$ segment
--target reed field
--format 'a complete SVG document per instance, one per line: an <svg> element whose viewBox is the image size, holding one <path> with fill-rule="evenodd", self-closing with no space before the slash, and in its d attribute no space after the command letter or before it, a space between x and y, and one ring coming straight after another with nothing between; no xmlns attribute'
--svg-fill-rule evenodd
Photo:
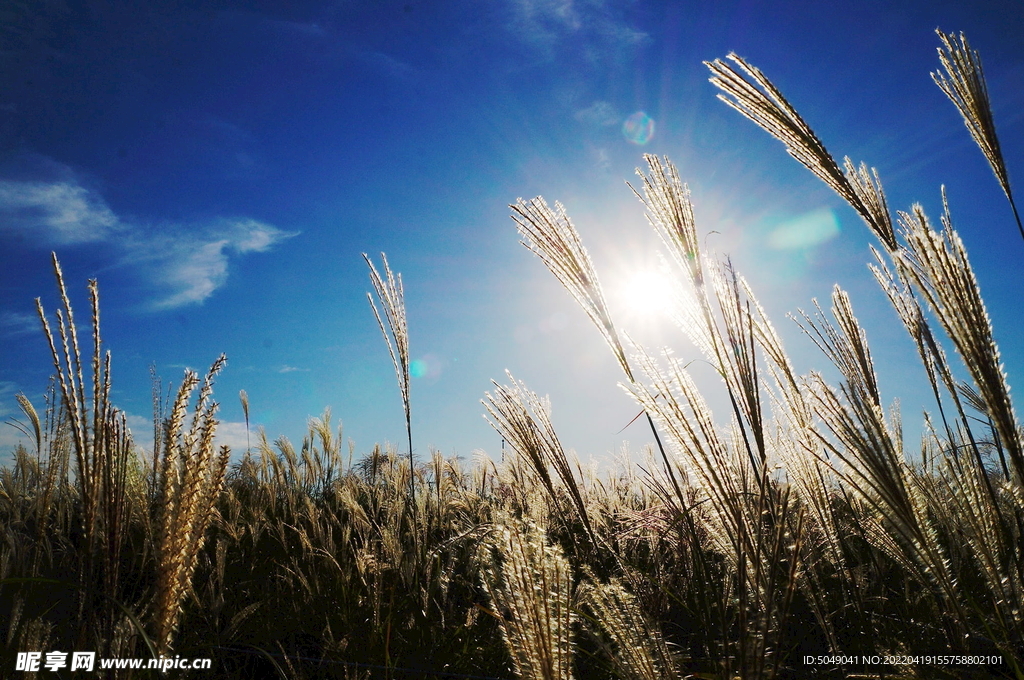
<svg viewBox="0 0 1024 680"><path fill-rule="evenodd" d="M819 372L800 375L750 286L725 258L706 252L686 186L669 160L647 155L634 190L676 273L674 320L699 357L639 347L613 322L588 253L564 209L538 198L510 206L524 243L584 309L622 368L622 386L643 410L655 443L638 453L643 462L599 473L585 470L553 430L548 402L508 374L482 400L488 419L507 445L502 458L413 458L408 338L401 278L384 257L380 269L367 257L373 290L370 301L393 361L405 408L407 442L359 452L347 448L327 409L298 446L255 429L248 452L216 448L215 378L226 363L221 355L204 377L188 371L166 400L154 384L154 451L141 452L110 397L111 354L102 347L98 284L88 282L92 338L81 337L56 255L52 259L62 306L53 315L36 303L56 370L44 404L18 396L29 441L0 472L0 675L7 677L94 677L102 673L15 672L18 651L93 650L101 657L210 657L214 668L201 671L105 671L110 677L591 679L660 680L691 678L1024 678L1024 438L977 282L951 215L889 209L879 174L864 164L836 160L768 78L737 55L707 63L721 99L785 144L787 151L850 204L876 239L871 270L910 336L936 401L920 443L905 440L899 410L881 396L868 340L849 295L837 285L829 302L796 319L840 380L830 384ZM1005 229L1022 228L993 122L979 58L962 35L940 33L940 61L932 77L958 109L1009 201ZM713 365L730 408L713 414L686 367L696 357Z"/></svg>

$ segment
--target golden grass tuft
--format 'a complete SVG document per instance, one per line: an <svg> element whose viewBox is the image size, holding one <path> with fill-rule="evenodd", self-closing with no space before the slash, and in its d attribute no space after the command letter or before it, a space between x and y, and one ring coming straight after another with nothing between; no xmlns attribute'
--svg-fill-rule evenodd
<svg viewBox="0 0 1024 680"><path fill-rule="evenodd" d="M227 362L223 354L212 365L203 382L188 431L183 429L189 401L200 380L195 373L187 369L168 419L163 440L163 454L158 496L156 590L153 607L155 634L158 653L164 654L169 650L181 613L181 603L188 593L207 529L223 485L231 451L224 445L215 455L214 440L217 422L214 416L218 405L211 400L213 380Z"/></svg>

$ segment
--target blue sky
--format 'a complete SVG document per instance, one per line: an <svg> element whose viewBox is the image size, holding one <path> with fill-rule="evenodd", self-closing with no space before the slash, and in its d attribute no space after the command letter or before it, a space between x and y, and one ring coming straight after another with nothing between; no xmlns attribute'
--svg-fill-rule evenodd
<svg viewBox="0 0 1024 680"><path fill-rule="evenodd" d="M1019 193L1024 169L1024 6L1019 2L617 2L594 0L144 3L7 3L0 22L0 418L16 417L19 390L38 403L52 369L32 304L38 295L51 314L57 302L48 253L56 250L83 320L86 278L99 278L105 343L113 353L114 402L129 413L143 447L151 438L150 363L168 385L179 382L185 366L202 371L223 351L229 361L216 386L224 441L245 447L238 390L249 392L253 425L300 442L307 420L329 405L360 453L379 441L403 442L404 421L393 369L365 296L370 284L361 254L385 252L405 283L412 353L422 370L411 385L415 452L498 453L500 440L483 419L479 400L506 369L552 400L554 422L566 446L603 461L627 439L635 450L651 437L639 423L625 429L637 410L617 386L618 368L599 335L537 259L520 246L507 204L537 195L564 203L590 249L620 325L645 342L690 351L664 321L637 311L625 285L635 271L655 266L657 245L626 182L646 152L669 155L691 187L700 231L749 278L803 371L826 363L785 315L828 296L835 281L847 288L872 343L886 399L900 398L909 430L929 404L916 354L866 268L870 238L851 210L785 153L781 145L718 101L702 62L736 51L773 79L833 152L878 167L894 210L919 202L937 218L942 183L978 274L1012 385L1024 375L1024 333L1018 303L1024 247L993 175L929 72L938 68L936 28L965 32L983 58L1003 150ZM14 446L16 430L2 427L0 459ZM711 370L695 366L697 377L716 390Z"/></svg>

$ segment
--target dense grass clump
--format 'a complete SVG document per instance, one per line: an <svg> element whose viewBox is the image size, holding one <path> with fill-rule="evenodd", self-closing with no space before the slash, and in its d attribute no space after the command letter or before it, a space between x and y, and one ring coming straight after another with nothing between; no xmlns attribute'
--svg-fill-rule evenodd
<svg viewBox="0 0 1024 680"><path fill-rule="evenodd" d="M18 651L93 650L106 657L212 657L216 677L355 678L515 677L523 680L735 678L1024 678L1024 439L978 285L947 206L938 229L919 206L891 215L878 172L845 158L841 166L772 83L741 57L708 64L725 101L782 141L793 156L847 200L878 240L872 271L913 340L937 403L916 457L907 454L898 408L885 409L868 341L848 294L836 286L828 313L819 306L798 321L842 379L831 385L817 372L799 375L752 289L730 264L703 252L688 191L671 162L648 155L638 194L677 271L675 319L685 336L721 377L731 410L714 415L681 359L631 344L611 320L593 264L564 209L538 198L511 206L524 241L581 305L608 343L624 374L623 387L645 411L656 441L639 465L624 465L601 476L584 470L554 432L549 403L511 376L483 398L489 420L511 449L504 460L412 459L408 343L401 278L368 264L384 317L373 307L393 357L405 408L409 456L379 445L356 461L328 412L312 421L300 447L264 435L231 466L228 449L215 450L213 381L226 359L216 360L204 381L187 371L168 412L157 404L155 450L143 459L118 411L110 403L110 358L102 354L97 286L90 281L93 339L91 382L86 382L71 306L55 256L54 265L62 302L56 336L39 305L56 372L43 413L19 396L32 448L18 447L13 466L0 470L0 666L9 674ZM934 77L961 112L1012 204L1012 192L991 119L979 60L964 38L942 35L944 75Z"/></svg>

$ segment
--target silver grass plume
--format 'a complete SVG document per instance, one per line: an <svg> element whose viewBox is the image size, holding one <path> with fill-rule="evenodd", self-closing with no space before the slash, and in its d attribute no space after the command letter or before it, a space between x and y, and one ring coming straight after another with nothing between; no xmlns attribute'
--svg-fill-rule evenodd
<svg viewBox="0 0 1024 680"><path fill-rule="evenodd" d="M92 414L89 413L82 370L82 359L72 307L66 291L61 267L55 252L51 254L51 260L63 308L56 311L62 353L58 353L56 343L40 299L36 298L36 309L48 341L62 399L68 416L74 450L76 455L77 473L84 509L84 527L91 551L94 537L95 519L100 492L100 459L104 450L102 446L97 446L100 433L95 426L106 410L106 398L110 390L103 391L101 385L108 384L99 368L100 345L94 345L93 378L94 389ZM95 280L90 280L89 288L93 311L94 338L98 338L98 292Z"/></svg>
<svg viewBox="0 0 1024 680"><path fill-rule="evenodd" d="M601 583L589 572L588 579L581 584L580 598L592 612L598 626L606 632L611 641L611 648L607 649L618 676L626 680L674 680L678 679L676 661L657 626L644 614L635 598L623 585L619 579L612 579L607 583Z"/></svg>
<svg viewBox="0 0 1024 680"><path fill-rule="evenodd" d="M709 361L715 354L717 337L711 321L705 285L705 259L701 252L689 189L680 179L676 168L666 156L663 163L656 155L646 154L645 158L651 175L646 175L637 168L637 173L642 179L643 195L627 183L646 208L645 216L668 250L671 258L684 273L689 284L689 289L682 287L674 292L677 298L673 308L673 320Z"/></svg>
<svg viewBox="0 0 1024 680"><path fill-rule="evenodd" d="M165 429L158 509L156 590L154 608L157 650L162 654L167 652L180 619L182 602L191 587L191 580L214 508L223 486L230 455L230 447L222 446L216 454L214 448L217 403L212 401L213 379L226 363L226 357L222 354L212 365L203 382L188 432L182 431L190 397L199 383L198 375L187 369Z"/></svg>
<svg viewBox="0 0 1024 680"><path fill-rule="evenodd" d="M845 174L817 136L777 88L757 69L735 54L731 53L726 57L738 66L739 70L720 59L704 63L713 73L709 81L724 92L717 97L784 143L789 154L810 170L852 206L861 216L870 228L889 250L895 250L897 243L887 211L881 212L878 207L885 205L876 173L872 178L864 166L857 170L849 159L844 159Z"/></svg>
<svg viewBox="0 0 1024 680"><path fill-rule="evenodd" d="M597 545L598 539L592 527L588 511L575 475L550 419L550 402L527 389L526 385L507 373L511 386L504 386L492 381L495 387L494 394L486 393L482 402L490 416L489 424L508 442L513 451L527 462L537 474L553 502L557 502L559 497L549 471L549 466L554 469L593 545Z"/></svg>
<svg viewBox="0 0 1024 680"><path fill-rule="evenodd" d="M562 204L557 202L553 211L540 196L527 202L520 198L515 205L510 205L524 246L538 256L556 278L573 297L599 329L629 380L633 381L633 375L610 315L592 262Z"/></svg>
<svg viewBox="0 0 1024 680"><path fill-rule="evenodd" d="M371 294L367 292L367 297L386 343L396 372L404 407L409 453L409 503L412 509L414 527L418 524L415 494L415 472L411 431L410 372L410 355L408 329L404 299L404 291L401 274L396 274L391 270L385 254L381 252L384 276L380 274L367 254L362 254L369 268L371 283L384 311L384 319L380 314Z"/></svg>
<svg viewBox="0 0 1024 680"><path fill-rule="evenodd" d="M744 294L752 306L751 320L755 337L764 354L767 371L775 385L775 392L767 390L774 414L770 447L781 462L787 477L798 489L800 499L808 504L812 511L812 519L809 523L808 532L816 530L827 547L833 564L845 567L846 560L843 554L839 525L830 496L834 477L829 467L816 456L808 454L817 448L816 424L810 395L802 379L798 377L780 338L747 282L741 279Z"/></svg>
<svg viewBox="0 0 1024 680"><path fill-rule="evenodd" d="M764 433L756 374L752 323L748 304L741 301L739 289L740 279L730 268L708 262L700 252L693 209L687 187L681 182L675 166L666 158L664 164L654 155L645 155L651 175L636 172L643 180L644 196L630 186L647 210L646 217L670 252L673 259L682 270L689 284L689 290L677 291L678 302L673 319L716 369L725 382L752 470L763 471L765 458ZM712 310L709 287L716 297L726 331L722 334ZM679 499L684 500L666 456L666 464ZM706 285L706 270L710 270L712 287Z"/></svg>
<svg viewBox="0 0 1024 680"><path fill-rule="evenodd" d="M1006 640L1012 635L1011 630L1024 624L1024 614L1018 606L1024 596L1024 579L1019 569L1015 568L1018 537L1003 519L989 486L984 483L984 471L965 469L972 459L961 460L948 455L936 474L930 477L921 475L918 482L939 522L949 531L955 531L962 539L951 546L951 550L964 556L975 564L989 591L992 605L999 613L998 621ZM1010 500L1011 494L1007 493L1002 500Z"/></svg>
<svg viewBox="0 0 1024 680"><path fill-rule="evenodd" d="M959 619L963 620L956 582L944 550L939 543L933 522L927 515L926 503L902 458L902 435L895 415L887 421L882 406L873 364L864 331L855 317L847 294L839 286L834 287L832 312L839 327L833 326L820 310L816 320L804 314L803 329L841 372L845 380L838 391L825 383L819 373L812 374L811 383L818 415L837 441L818 435L822 445L848 468L836 471L882 519L871 537L878 547L889 552L923 581L934 583L943 604L952 608Z"/></svg>
<svg viewBox="0 0 1024 680"><path fill-rule="evenodd" d="M655 155L645 155L651 175L636 172L643 180L644 196L631 187L647 210L646 217L670 252L673 259L684 273L690 288L678 294L680 304L674 313L674 320L716 369L725 381L752 469L758 471L763 469L766 456L754 344L754 325L750 310L751 301L741 296L741 283L745 293L750 291L729 265L710 262L700 252L693 210L687 187L683 185L673 164L666 158L663 164ZM710 298L714 294L725 331L719 328Z"/></svg>
<svg viewBox="0 0 1024 680"><path fill-rule="evenodd" d="M937 49L940 61L945 72L931 72L933 80L958 109L968 130L990 165L1009 202L1022 237L1024 237L1024 229L1012 195L1006 167L997 135L979 53L971 48L964 34L945 33L936 28L942 46Z"/></svg>
<svg viewBox="0 0 1024 680"><path fill-rule="evenodd" d="M601 332L630 383L634 382L634 376L610 315L594 267L577 231L560 203L556 203L553 211L541 196L527 202L520 198L510 208L522 239L522 245L538 256L556 278L584 310ZM650 415L646 414L648 422L677 495L683 498L675 473Z"/></svg>
<svg viewBox="0 0 1024 680"><path fill-rule="evenodd" d="M666 157L664 163L655 155L645 153L644 158L652 175L648 176L637 169L636 174L642 178L643 196L633 187L629 186L647 209L647 219L669 251L673 259L687 275L693 285L700 286L704 279L695 219L688 186L681 182L677 168Z"/></svg>
<svg viewBox="0 0 1024 680"><path fill-rule="evenodd" d="M987 489L996 515L1000 514L995 491L987 476L977 441L963 407L964 399L980 413L987 413L984 401L968 383L958 383L954 378L943 348L936 340L919 301L912 293L905 275L898 276L891 271L877 251L871 248L877 264L870 267L878 283L886 293L908 332L914 340L927 375L945 430L949 447L959 447L958 442L965 438L977 464L973 472L982 478ZM947 419L938 387L940 379L953 402L963 431L954 432ZM998 452L1006 479L1011 479L1003 449L999 447Z"/></svg>
<svg viewBox="0 0 1024 680"><path fill-rule="evenodd" d="M741 533L739 529L741 511L736 501L744 495L737 458L715 422L710 409L682 361L667 356L669 369L663 370L655 359L640 346L634 358L646 381L624 386L638 403L658 422L669 445L686 463L696 478L698 487L710 498L713 519L708 526L710 536L724 553L734 555L740 552Z"/></svg>
<svg viewBox="0 0 1024 680"><path fill-rule="evenodd" d="M991 418L995 431L1008 455L1011 471L1018 485L1024 483L1024 448L999 351L994 339L992 325L981 296L980 289L961 239L952 226L947 207L943 220L944 228L941 233L932 228L921 206L915 205L910 213L899 213L906 246L894 261L901 274L913 282L949 337L968 370L985 405L985 413Z"/></svg>
<svg viewBox="0 0 1024 680"><path fill-rule="evenodd" d="M571 638L576 618L571 567L559 547L548 542L545 531L534 524L517 522L514 527L498 526L488 541L482 578L484 587L493 602L501 631L512 658L517 677L521 680L572 680L574 646Z"/></svg>
<svg viewBox="0 0 1024 680"><path fill-rule="evenodd" d="M76 454L76 481L82 504L82 529L85 544L80 577L85 586L80 601L80 636L88 632L109 641L114 624L113 617L96 611L92 596L98 591L109 599L119 595L120 552L127 533L126 515L127 509L126 485L134 449L124 415L110 405L111 377L111 352L102 353L98 284L95 278L88 281L92 323L91 394L87 399L87 387L83 374L83 359L72 307L64 282L62 269L55 253L50 254L62 306L56 314L61 353L57 349L57 343L39 298L34 301L50 350L67 425L58 425L71 431L70 443ZM43 437L38 415L26 398L19 394L18 403L29 417L35 435L37 455L41 454ZM43 497L48 505L57 471L51 446L51 460L47 472L47 485ZM93 611L85 617L85 607ZM61 464L63 478L66 472Z"/></svg>

